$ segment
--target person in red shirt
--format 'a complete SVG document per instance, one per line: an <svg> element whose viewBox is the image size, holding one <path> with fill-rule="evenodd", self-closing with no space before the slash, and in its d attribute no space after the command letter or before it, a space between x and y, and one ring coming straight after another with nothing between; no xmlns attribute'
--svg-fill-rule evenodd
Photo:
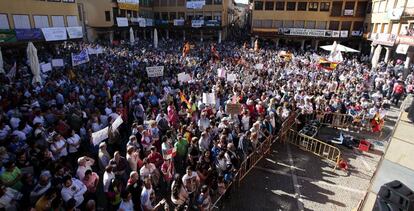
<svg viewBox="0 0 414 211"><path fill-rule="evenodd" d="M398 106L399 101L401 97L404 93L404 86L402 82L400 81L399 81L394 85L392 94L393 98L392 99L392 103L396 104L394 105L397 106Z"/></svg>
<svg viewBox="0 0 414 211"><path fill-rule="evenodd" d="M151 147L151 151L150 153L147 157L149 162L154 164L157 168L160 168L164 160L163 159L162 155L158 152L157 153L157 148L154 146Z"/></svg>

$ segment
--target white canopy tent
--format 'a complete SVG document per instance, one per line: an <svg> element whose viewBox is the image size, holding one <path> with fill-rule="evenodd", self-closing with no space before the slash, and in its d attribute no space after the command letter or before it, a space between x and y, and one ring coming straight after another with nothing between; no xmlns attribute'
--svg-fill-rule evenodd
<svg viewBox="0 0 414 211"><path fill-rule="evenodd" d="M355 53L359 52L359 51L345 46L340 44L337 44L335 40L334 44L330 45L320 46L320 48L321 48L328 51L333 51L336 46L336 51L344 52L348 52Z"/></svg>
<svg viewBox="0 0 414 211"><path fill-rule="evenodd" d="M33 74L33 78L32 83L35 83L40 82L41 84L40 67L37 52L37 50L31 41L28 43L27 52L27 56L29 61L29 65Z"/></svg>
<svg viewBox="0 0 414 211"><path fill-rule="evenodd" d="M154 29L154 36L153 40L154 38L153 43L154 41L153 45L154 43L154 48L158 48L158 36L157 29Z"/></svg>
<svg viewBox="0 0 414 211"><path fill-rule="evenodd" d="M134 32L131 26L130 29L130 44L133 45L135 41Z"/></svg>

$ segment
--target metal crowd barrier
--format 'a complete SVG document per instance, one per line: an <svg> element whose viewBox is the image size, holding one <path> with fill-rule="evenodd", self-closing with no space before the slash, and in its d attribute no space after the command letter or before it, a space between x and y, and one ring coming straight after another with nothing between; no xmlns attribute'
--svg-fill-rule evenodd
<svg viewBox="0 0 414 211"><path fill-rule="evenodd" d="M331 162L335 165L333 170L335 170L341 158L341 151L336 147L319 140L302 134L300 134L296 131L291 129L288 134L286 140L290 143L297 146L302 149L306 151L310 152L322 158L324 158Z"/></svg>
<svg viewBox="0 0 414 211"><path fill-rule="evenodd" d="M295 120L297 115L294 111L282 124L277 136L270 136L266 138L263 142L258 145L255 152L251 153L241 164L239 169L235 175L233 181L229 183L226 189L226 193L239 186L241 182L247 175L257 164L258 162L270 152L272 144L278 140L282 141L288 134L288 133L295 124ZM219 206L220 201L222 200L225 194L219 196L215 201L211 209L212 210L216 209L220 209Z"/></svg>
<svg viewBox="0 0 414 211"><path fill-rule="evenodd" d="M316 120L317 120L322 124L328 125L331 127L342 128L346 129L359 130L372 131L372 129L371 118L364 116L352 117L351 115L338 113L314 113L312 114L307 114L305 117L305 121Z"/></svg>

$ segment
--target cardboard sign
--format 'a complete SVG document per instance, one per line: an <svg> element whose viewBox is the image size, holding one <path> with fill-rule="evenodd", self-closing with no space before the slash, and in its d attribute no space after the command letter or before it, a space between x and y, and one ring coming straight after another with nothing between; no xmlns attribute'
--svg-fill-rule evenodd
<svg viewBox="0 0 414 211"><path fill-rule="evenodd" d="M212 105L216 104L215 95L214 93L203 93L203 97L202 100L203 98L202 102L205 104Z"/></svg>
<svg viewBox="0 0 414 211"><path fill-rule="evenodd" d="M181 73L180 73L177 75L178 79L178 81L183 83L186 82L190 81L192 79L190 75L184 72L183 72Z"/></svg>
<svg viewBox="0 0 414 211"><path fill-rule="evenodd" d="M237 104L239 103L235 104L227 104L226 106L226 110L227 114L236 115L240 114L241 112L241 104Z"/></svg>
<svg viewBox="0 0 414 211"><path fill-rule="evenodd" d="M218 71L218 77L223 78L227 77L226 76L226 70L223 68L219 68Z"/></svg>
<svg viewBox="0 0 414 211"><path fill-rule="evenodd" d="M71 56L72 54L72 66L75 66L89 62L89 57L88 53L86 49L82 50L79 54L77 54L72 53Z"/></svg>
<svg viewBox="0 0 414 211"><path fill-rule="evenodd" d="M151 67L147 67L146 69L148 76L148 77L152 78L153 77L159 77L163 76L163 74L164 66L153 66Z"/></svg>
<svg viewBox="0 0 414 211"><path fill-rule="evenodd" d="M52 66L55 67L63 67L64 66L64 62L63 59L52 59Z"/></svg>
<svg viewBox="0 0 414 211"><path fill-rule="evenodd" d="M44 63L46 64L41 64L41 69L43 73L48 72L52 70L52 64L50 63Z"/></svg>
<svg viewBox="0 0 414 211"><path fill-rule="evenodd" d="M258 63L260 64L256 64L255 67L257 70L262 70L264 66L262 63Z"/></svg>
<svg viewBox="0 0 414 211"><path fill-rule="evenodd" d="M95 146L97 145L101 142L108 138L108 127L105 127L105 128L93 133L92 134L92 142Z"/></svg>
<svg viewBox="0 0 414 211"><path fill-rule="evenodd" d="M237 79L237 75L235 74L227 74L227 81L232 82L236 81Z"/></svg>

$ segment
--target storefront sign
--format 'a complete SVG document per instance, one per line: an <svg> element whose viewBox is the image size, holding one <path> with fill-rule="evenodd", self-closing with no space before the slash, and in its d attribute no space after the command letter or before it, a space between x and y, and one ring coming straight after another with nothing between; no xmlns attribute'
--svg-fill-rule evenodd
<svg viewBox="0 0 414 211"><path fill-rule="evenodd" d="M344 12L344 16L353 16L354 14L354 10L350 9L345 9Z"/></svg>
<svg viewBox="0 0 414 211"><path fill-rule="evenodd" d="M341 38L345 38L348 37L348 31L340 31L340 36Z"/></svg>
<svg viewBox="0 0 414 211"><path fill-rule="evenodd" d="M46 41L54 41L67 40L67 36L66 29L65 27L53 27L49 28L43 28L41 29L45 38Z"/></svg>
<svg viewBox="0 0 414 211"><path fill-rule="evenodd" d="M145 18L137 18L137 20L139 27L146 27L146 22Z"/></svg>
<svg viewBox="0 0 414 211"><path fill-rule="evenodd" d="M323 30L313 29L295 28L280 28L279 32L285 35L300 36L304 36L321 37L332 37L332 31L330 30Z"/></svg>
<svg viewBox="0 0 414 211"><path fill-rule="evenodd" d="M195 28L199 28L203 26L204 24L204 20L192 20L192 27Z"/></svg>
<svg viewBox="0 0 414 211"><path fill-rule="evenodd" d="M128 27L128 19L124 17L118 17L116 18L118 27Z"/></svg>
<svg viewBox="0 0 414 211"><path fill-rule="evenodd" d="M139 9L139 4L122 3L118 3L118 5L119 9L130 10L138 11Z"/></svg>
<svg viewBox="0 0 414 211"><path fill-rule="evenodd" d="M206 26L215 27L216 26L220 26L220 22L216 20L207 20L205 23Z"/></svg>
<svg viewBox="0 0 414 211"><path fill-rule="evenodd" d="M66 27L66 29L70 39L75 39L82 38L83 36L83 31L81 26L76 26L78 27Z"/></svg>
<svg viewBox="0 0 414 211"><path fill-rule="evenodd" d="M202 0L194 1L187 0L186 8L187 7L189 9L202 9L205 4L205 1Z"/></svg>
<svg viewBox="0 0 414 211"><path fill-rule="evenodd" d="M389 46L393 46L396 40L397 36L398 35L393 34L379 33L372 33L369 39L370 40L372 40L374 45L377 44L385 45Z"/></svg>
<svg viewBox="0 0 414 211"><path fill-rule="evenodd" d="M360 31L352 31L351 34L353 36L362 36L363 33Z"/></svg>
<svg viewBox="0 0 414 211"><path fill-rule="evenodd" d="M16 32L13 30L0 30L0 43L11 42L15 42L17 41L16 36Z"/></svg>
<svg viewBox="0 0 414 211"><path fill-rule="evenodd" d="M332 31L332 37L340 37L340 31Z"/></svg>
<svg viewBox="0 0 414 211"><path fill-rule="evenodd" d="M40 29L16 29L16 36L17 40L21 41L28 40L42 40L43 38L42 30Z"/></svg>
<svg viewBox="0 0 414 211"><path fill-rule="evenodd" d="M183 19L174 19L174 26L184 26L185 20Z"/></svg>
<svg viewBox="0 0 414 211"><path fill-rule="evenodd" d="M152 19L145 19L146 26L152 27L153 25L154 27L154 20Z"/></svg>

